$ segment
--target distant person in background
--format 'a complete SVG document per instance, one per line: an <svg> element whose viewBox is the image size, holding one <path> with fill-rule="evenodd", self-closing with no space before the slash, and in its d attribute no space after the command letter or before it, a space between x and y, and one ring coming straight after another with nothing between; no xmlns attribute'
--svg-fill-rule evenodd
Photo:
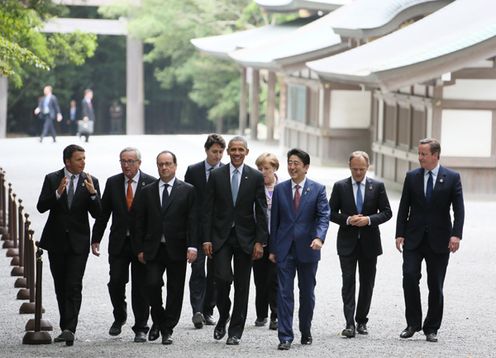
<svg viewBox="0 0 496 358"><path fill-rule="evenodd" d="M69 113L69 117L66 121L66 126L68 134L72 135L76 135L77 131L77 105L75 100L71 100L70 102Z"/></svg>
<svg viewBox="0 0 496 358"><path fill-rule="evenodd" d="M94 110L92 101L93 97L93 91L90 89L86 89L84 92L84 97L81 103L82 119L83 122L79 129L79 135L85 137L85 142L89 142L89 136L93 133L93 129L95 118Z"/></svg>
<svg viewBox="0 0 496 358"><path fill-rule="evenodd" d="M269 329L273 330L277 330L278 325L277 320L277 283L276 264L269 260L269 250L264 250L264 254L261 259L253 262L253 270L256 293L255 299L256 313L257 317L255 321L255 326L260 327L264 326L267 322L268 312L269 306L271 311L270 318ZM279 162L276 156L270 153L263 153L257 158L255 163L258 169L262 174L264 178L265 192L268 210L268 227L270 230L270 212L272 205L272 196L275 185L279 182L275 173L279 167Z"/></svg>
<svg viewBox="0 0 496 358"><path fill-rule="evenodd" d="M60 122L63 119L60 109L57 98L52 94L52 86L46 85L44 88L44 96L39 100L38 104L33 113L43 120L43 126L40 137L40 142L42 142L44 137L50 133L53 139L53 142L56 142L56 132L54 122L56 120Z"/></svg>

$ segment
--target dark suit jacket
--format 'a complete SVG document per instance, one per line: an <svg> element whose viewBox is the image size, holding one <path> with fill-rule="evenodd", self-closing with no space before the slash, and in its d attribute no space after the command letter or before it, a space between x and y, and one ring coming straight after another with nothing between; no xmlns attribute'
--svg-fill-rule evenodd
<svg viewBox="0 0 496 358"><path fill-rule="evenodd" d="M111 214L112 216L112 221L109 238L108 251L110 255L119 255L123 248L127 232L134 235L134 223L133 208L130 212L127 207L125 190L127 181L124 174L120 173L111 177L107 180L102 198L102 214L97 218L93 227L91 243L100 243L102 238ZM144 186L153 182L157 179L140 171L140 177L137 186L133 202L140 196L141 190Z"/></svg>
<svg viewBox="0 0 496 358"><path fill-rule="evenodd" d="M202 236L204 213L204 208L206 193L206 187L207 183L205 169L205 161L201 161L201 162L188 166L187 170L184 177L185 181L195 187L196 199L196 215L198 222L198 229L197 233ZM201 243L200 239L197 243ZM222 162L220 165L223 166Z"/></svg>
<svg viewBox="0 0 496 358"><path fill-rule="evenodd" d="M397 217L396 237L404 237L404 250L411 250L419 247L425 233L429 244L434 252L445 253L449 252L448 246L451 235L462 238L464 219L464 204L461 181L459 173L440 166L430 203L426 202L424 191L424 169L418 168L407 173L404 184ZM454 220L452 225L450 211L451 206L454 213Z"/></svg>
<svg viewBox="0 0 496 358"><path fill-rule="evenodd" d="M272 199L271 220L271 226L269 246L270 253L275 254L278 262L283 262L288 254L292 244L294 242L296 246L296 253L298 261L307 263L320 261L320 250L314 250L309 247L311 243L317 236L324 242L329 224L329 207L324 186L307 178L303 188L299 207L296 213L293 208L293 197L291 180L285 181L275 186Z"/></svg>
<svg viewBox="0 0 496 358"><path fill-rule="evenodd" d="M61 113L57 98L52 94L50 99L48 103L49 113L49 117L53 120L55 120L58 113ZM38 104L38 108L39 108L41 112L39 113L43 114L44 107L43 104L46 96L42 96Z"/></svg>
<svg viewBox="0 0 496 358"><path fill-rule="evenodd" d="M88 217L88 211L94 219L99 216L101 212L100 192L97 178L92 177L95 189L97 190L97 196L92 199L84 184L86 174L82 173L80 174L72 204L70 209L68 208L67 197L67 190L65 190L61 197L57 200L55 193L64 175L64 169L46 175L38 201L37 208L40 214L50 210L49 216L42 233L40 243L40 247L51 252L65 252L69 247L75 254L85 254L89 253L90 243L90 229Z"/></svg>
<svg viewBox="0 0 496 358"><path fill-rule="evenodd" d="M362 215L370 217L370 225L359 228L355 226L347 225L347 220L350 216L358 214L353 189L351 177L335 183L331 195L329 203L331 211L330 220L340 226L338 231L337 240L337 251L340 256L347 256L352 254L359 239L362 249L361 253L366 257L374 257L382 254L382 250L379 225L387 221L392 217L392 213L384 184L381 182L370 178L366 178L364 200L363 199Z"/></svg>
<svg viewBox="0 0 496 358"><path fill-rule="evenodd" d="M142 188L141 195L137 198L133 206L135 213L136 222L135 227L136 231L133 239L136 252L144 252L144 257L146 261L150 261L154 259L159 249L164 226L166 230L165 236L167 249L169 256L172 260L186 260L187 250L188 247L198 247L196 239L195 191L193 186L176 178L170 194L165 212L161 212L161 207L159 193L159 179Z"/></svg>
<svg viewBox="0 0 496 358"><path fill-rule="evenodd" d="M85 99L84 98L81 102L81 111L82 117L83 119L86 115L90 121L94 121L95 120L95 116L93 106L93 102L91 107Z"/></svg>
<svg viewBox="0 0 496 358"><path fill-rule="evenodd" d="M204 242L212 242L214 253L220 249L228 239L233 222L237 238L243 251L248 254L252 254L255 242L265 245L267 241L267 204L265 196L264 181L261 173L245 164L241 176L236 205L233 205L230 181L230 165L225 165L212 171L207 185L204 214L205 233Z"/></svg>

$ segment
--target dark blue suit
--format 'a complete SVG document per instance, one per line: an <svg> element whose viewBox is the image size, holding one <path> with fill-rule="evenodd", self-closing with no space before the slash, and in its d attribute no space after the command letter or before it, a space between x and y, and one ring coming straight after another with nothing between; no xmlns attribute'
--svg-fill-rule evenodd
<svg viewBox="0 0 496 358"><path fill-rule="evenodd" d="M294 279L297 270L300 294L299 327L301 334L307 336L311 336L311 324L315 302L314 290L316 283L315 277L320 256L320 251L311 249L310 245L315 238L319 238L324 242L329 224L329 217L330 211L324 186L307 178L301 193L300 205L296 212L293 207L293 196L292 181L288 180L276 185L273 195L271 214L271 230L269 244L270 253L276 255L278 272L278 282L279 286L277 303L279 324L278 333L280 341L293 341L294 337L292 328L294 304Z"/></svg>
<svg viewBox="0 0 496 358"><path fill-rule="evenodd" d="M407 173L404 184L397 217L396 237L404 237L403 256L403 284L406 312L407 325L417 329L423 328L424 333L436 333L441 324L443 311L443 285L449 258L449 245L450 237L455 236L461 239L462 235L464 219L464 205L461 182L459 173L440 166L430 201L426 200L424 192L424 169L418 168ZM421 273L421 261L425 259L428 273L429 301L428 311L422 327L422 315L419 284ZM451 207L454 213L454 220L452 224L450 212Z"/></svg>

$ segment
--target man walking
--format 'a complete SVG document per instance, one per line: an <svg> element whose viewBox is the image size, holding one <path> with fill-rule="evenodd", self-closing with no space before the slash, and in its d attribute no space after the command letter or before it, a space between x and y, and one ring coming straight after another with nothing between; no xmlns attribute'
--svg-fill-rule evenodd
<svg viewBox="0 0 496 358"><path fill-rule="evenodd" d="M201 329L204 324L211 325L215 324L213 317L213 310L216 304L216 296L213 266L213 260L210 258L206 259L204 251L200 250L196 259L191 265L191 274L189 283L190 293L190 300L193 312L192 320L195 328ZM198 163L188 166L185 176L185 182L192 184L195 188L196 198L196 212L198 220L198 232L200 236L203 230L202 224L204 201L206 193L206 187L211 171L222 166L221 160L226 146L225 140L219 134L210 134L205 142L204 147L206 155L206 159ZM205 273L205 261L207 264Z"/></svg>
<svg viewBox="0 0 496 358"><path fill-rule="evenodd" d="M292 326L294 306L294 282L296 271L298 275L299 297L299 324L302 345L309 345L313 342L311 327L315 302L314 290L316 285L316 275L320 254L326 235L329 224L329 207L324 186L311 180L306 177L310 163L310 156L301 149L291 149L287 154L288 172L291 179L276 185L272 199L270 241L269 239L270 260L277 263L278 287L277 299L279 350L289 350L294 339Z"/></svg>
<svg viewBox="0 0 496 358"><path fill-rule="evenodd" d="M39 213L50 212L41 236L40 247L48 251L51 272L53 277L60 318L60 328L62 333L53 340L57 342L65 341L68 346L73 345L82 298L82 282L90 247L90 229L88 217L88 212L96 219L101 213L101 207L98 180L84 172L85 164L85 151L82 147L75 145L68 145L63 152L64 169L46 175L37 205Z"/></svg>
<svg viewBox="0 0 496 358"><path fill-rule="evenodd" d="M92 237L92 251L95 256L100 256L100 244L109 219L112 214L112 224L110 230L108 249L110 270L108 288L113 308L114 321L109 331L109 335L116 336L121 333L121 328L127 320L126 285L129 280L129 268L131 264L131 299L135 322L133 329L135 333L134 342L145 342L148 329L149 305L144 286L146 274L144 265L138 261L137 256L132 247L132 236L134 232L134 222L132 212L133 201L139 196L143 187L157 179L140 170L141 160L141 154L139 150L131 147L126 147L119 154L122 173L112 176L107 180L102 198L102 214L94 223Z"/></svg>
<svg viewBox="0 0 496 358"><path fill-rule="evenodd" d="M60 109L57 98L52 93L52 86L46 85L44 88L44 96L40 98L38 105L34 110L34 114L39 116L43 121L43 126L42 131L40 137L40 144L43 140L44 136L51 134L54 143L56 140L55 120L60 121L63 119Z"/></svg>
<svg viewBox="0 0 496 358"><path fill-rule="evenodd" d="M384 184L366 176L369 165L369 157L367 153L362 151L356 151L350 154L349 165L352 177L336 182L334 185L329 203L331 211L330 220L340 226L337 237L337 251L339 256L342 274L342 293L343 307L346 325L341 335L350 338L355 337L355 320L357 324L356 331L360 334L364 335L368 334L367 324L375 280L377 259L382 253L379 225L387 221L392 217L392 213ZM358 304L355 306L355 281L357 265L359 272L359 284Z"/></svg>
<svg viewBox="0 0 496 358"><path fill-rule="evenodd" d="M441 325L444 301L443 288L450 252L454 253L458 250L462 236L464 220L464 204L460 174L442 166L439 163L441 148L440 144L436 139L428 138L420 140L418 147L418 156L420 167L407 173L404 184L398 211L396 231L396 248L403 253L403 285L407 326L400 334L400 338L409 338L422 329L428 342L438 342L437 333ZM427 314L422 325L422 311L419 284L421 276L421 262L425 260L427 271L427 281L429 292ZM450 209L453 209L454 219L452 223Z"/></svg>
<svg viewBox="0 0 496 358"><path fill-rule="evenodd" d="M239 345L243 333L247 312L252 261L261 258L263 254L263 247L267 242L267 221L265 192L263 176L259 171L245 164L244 160L249 151L246 140L242 137L236 136L229 141L227 152L230 157L230 164L222 167L211 172L207 187L207 192L205 208L205 233L203 246L206 256L214 258L214 263L217 291L217 304L220 316L214 331L214 339L219 340L225 336L227 324L230 318L228 333L227 345ZM230 316L231 301L229 297L232 282L235 290L232 316Z"/></svg>
<svg viewBox="0 0 496 358"><path fill-rule="evenodd" d="M144 187L135 204L136 220L135 249L138 254L138 259L141 263L146 264L146 284L153 323L159 330L149 335L149 340L156 340L162 333L162 344L167 345L172 344L173 329L177 324L181 315L186 271L186 262L192 263L197 257L197 241L195 209L195 191L193 186L176 178L177 160L175 154L169 151L163 151L157 155L156 161L160 179ZM162 303L162 297L163 275L166 270L167 279L166 286L167 296L165 310Z"/></svg>

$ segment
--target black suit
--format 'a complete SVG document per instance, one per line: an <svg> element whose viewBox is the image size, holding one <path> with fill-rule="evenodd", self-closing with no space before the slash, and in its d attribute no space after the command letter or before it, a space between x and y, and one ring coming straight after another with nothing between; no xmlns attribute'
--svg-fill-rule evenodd
<svg viewBox="0 0 496 358"><path fill-rule="evenodd" d="M89 121L91 121L94 126L95 116L92 102L91 101L89 102L85 99L84 98L81 102L81 110L82 118L83 118L87 117ZM79 134L85 137L85 141L88 142L90 133L90 131L89 130Z"/></svg>
<svg viewBox="0 0 496 358"><path fill-rule="evenodd" d="M144 283L146 275L145 266L137 260L137 252L133 250L131 237L134 232L134 219L131 211L127 209L126 196L127 178L121 173L108 178L102 198L102 214L95 222L93 227L92 244L101 242L106 226L112 214L112 224L110 230L108 249L109 254L110 278L108 285L109 292L113 308L113 312L115 321L123 323L127 318L125 295L126 285L129 280L129 266L131 263L132 288L131 286L132 306L135 319L135 324L133 328L135 332L141 331L148 332L147 322L149 314L149 305L144 289ZM141 188L157 179L140 171L139 178L133 200L140 196Z"/></svg>
<svg viewBox="0 0 496 358"><path fill-rule="evenodd" d="M61 113L57 98L53 95L50 95L47 108L48 112L45 111L44 105L46 96L41 97L38 104L38 108L40 109L39 117L43 120L43 126L42 131L40 136L40 140L44 140L42 138L50 133L54 142L56 139L56 132L54 122L57 118L57 115Z"/></svg>
<svg viewBox="0 0 496 358"><path fill-rule="evenodd" d="M225 323L229 316L231 302L229 298L231 284L234 278L235 293L234 298L234 306L228 332L229 337L236 336L241 338L243 332L246 319L252 261L251 257L255 242L265 245L268 237L267 228L267 205L265 196L263 176L260 172L244 164L240 179L236 205L233 204L231 189L230 165L226 165L211 172L207 186L207 196L205 202L205 231L204 242L212 242L213 248L214 264L217 288L217 304L220 316L219 323ZM234 256L234 275L230 264Z"/></svg>
<svg viewBox="0 0 496 358"><path fill-rule="evenodd" d="M337 238L337 249L340 260L342 275L342 295L344 314L347 326L354 326L354 322L361 323L367 323L375 280L377 256L382 254L382 249L380 236L379 225L387 221L392 217L392 213L384 184L374 179L366 178L361 215L370 217L370 225L362 227L349 225L347 221L350 216L358 214L354 192L355 192L351 177L335 183L332 192L329 203L331 210L330 221L340 225ZM357 264L358 264L360 285L355 318L355 280Z"/></svg>
<svg viewBox="0 0 496 358"><path fill-rule="evenodd" d="M216 297L215 284L213 272L213 259L207 259L203 251L200 246L197 258L191 265L191 274L189 282L190 294L190 300L193 313L199 312L211 316L216 303ZM203 210L207 183L205 167L205 161L188 166L185 176L185 181L195 187L196 197L196 215L198 219L198 235L202 232L203 227L201 219L203 218ZM205 261L207 261L207 269L205 273ZM204 242L200 238L198 242Z"/></svg>
<svg viewBox="0 0 496 358"><path fill-rule="evenodd" d="M195 192L193 186L176 178L165 208L161 208L159 185L163 183L159 179L144 187L134 206L136 214L136 233L134 237L136 253L143 252L147 270L146 284L151 307L151 313L154 325L158 326L163 335L172 333L179 320L182 307L186 269L187 247L197 248L195 205ZM167 297L165 311L162 305L162 295L161 288L163 284L162 277L165 270L167 271ZM164 235L166 243L160 243Z"/></svg>
<svg viewBox="0 0 496 358"><path fill-rule="evenodd" d="M67 190L57 200L56 191L65 174L63 169L46 175L37 205L38 212L43 213L49 210L50 212L40 240L40 247L48 251L50 263L50 267L54 282L60 317L60 330L69 330L75 333L82 299L82 281L90 246L90 229L88 217L88 212L95 218L100 215L101 209L98 180L92 176L94 186L98 194L92 198L84 184L85 174L81 173L74 191L74 196L71 207L68 207Z"/></svg>
<svg viewBox="0 0 496 358"><path fill-rule="evenodd" d="M424 334L437 333L442 321L443 307L443 286L449 258L449 251L448 244L452 236L462 238L464 218L464 205L461 181L459 174L440 165L433 191L431 200L427 201L424 194L424 169L418 168L407 173L405 179L397 217L396 237L404 237L403 256L403 285L406 310L407 325L417 329L423 328ZM428 278L429 297L428 311L422 326L422 315L419 284L421 273L421 263L424 258L426 262ZM452 224L450 212L453 208L454 220Z"/></svg>

